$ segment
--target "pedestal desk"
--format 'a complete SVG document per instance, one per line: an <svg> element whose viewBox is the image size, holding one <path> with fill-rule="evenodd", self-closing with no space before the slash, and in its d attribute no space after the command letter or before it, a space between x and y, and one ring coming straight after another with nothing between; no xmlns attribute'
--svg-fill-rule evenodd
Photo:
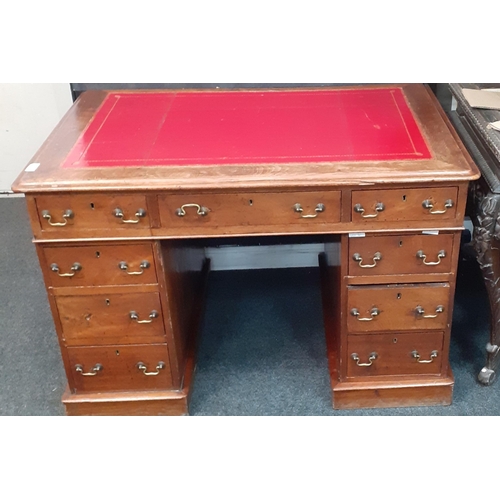
<svg viewBox="0 0 500 500"><path fill-rule="evenodd" d="M98 414L164 415L187 414L191 384L196 362L196 339L203 302L204 285L209 268L204 249L214 237L321 235L324 247L317 260L322 272L323 311L334 408L382 407L451 404L453 383L448 356L459 246L469 181L479 178L478 171L430 90L421 83L343 88L212 91L88 91L82 94L16 181L12 190L25 193L40 264L42 269L68 381L63 401L68 415Z"/></svg>

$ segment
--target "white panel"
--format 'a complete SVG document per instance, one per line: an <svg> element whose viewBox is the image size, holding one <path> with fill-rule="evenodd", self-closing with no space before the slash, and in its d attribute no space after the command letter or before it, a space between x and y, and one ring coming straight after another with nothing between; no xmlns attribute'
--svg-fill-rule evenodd
<svg viewBox="0 0 500 500"><path fill-rule="evenodd" d="M28 164L30 160L72 104L70 87L69 83L31 83L1 83L0 88L0 192L9 192L13 181Z"/></svg>
<svg viewBox="0 0 500 500"><path fill-rule="evenodd" d="M259 269L301 267L318 267L318 255L325 251L325 246L321 243L314 244L296 244L245 246L233 246L211 247L206 248L206 256L211 259L211 270L224 270ZM340 265L340 244L329 245L331 265Z"/></svg>

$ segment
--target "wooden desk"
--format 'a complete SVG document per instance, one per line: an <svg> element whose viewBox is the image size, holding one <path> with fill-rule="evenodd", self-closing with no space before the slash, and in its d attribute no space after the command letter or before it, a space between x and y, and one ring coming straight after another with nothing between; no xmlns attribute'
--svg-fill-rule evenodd
<svg viewBox="0 0 500 500"><path fill-rule="evenodd" d="M317 259L322 269L323 304L334 408L378 407L451 404L453 383L448 356L458 254L468 183L480 175L428 87L418 84L306 90L90 92L82 94L13 185L14 191L24 192L69 384L63 400L68 414L187 414L191 381L196 360L196 338L208 265L203 243L212 237L274 235L324 235L325 247Z"/></svg>

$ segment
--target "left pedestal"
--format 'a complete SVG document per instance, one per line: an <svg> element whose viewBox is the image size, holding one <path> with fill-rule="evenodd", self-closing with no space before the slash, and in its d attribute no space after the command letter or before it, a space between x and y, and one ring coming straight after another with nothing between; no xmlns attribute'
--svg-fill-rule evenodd
<svg viewBox="0 0 500 500"><path fill-rule="evenodd" d="M131 238L121 239L99 239L100 231L90 231L87 238L64 238L65 230L75 231L72 219L81 218L82 207L44 207L52 202L41 197L27 202L36 215L31 221L46 238L35 241L68 381L63 400L68 415L188 415L189 390L194 367L196 335L202 310L204 285L209 266L202 247L193 242L174 240L163 241L134 237L133 230L144 231L148 223L148 211L140 212L137 206L134 217L115 216L114 225ZM89 199L85 208L95 211L97 203ZM123 213L120 204L116 202L116 209Z"/></svg>

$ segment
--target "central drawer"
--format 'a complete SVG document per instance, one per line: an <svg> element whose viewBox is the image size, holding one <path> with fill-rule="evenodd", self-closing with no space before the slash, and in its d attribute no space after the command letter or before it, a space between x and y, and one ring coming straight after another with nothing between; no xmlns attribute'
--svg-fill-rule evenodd
<svg viewBox="0 0 500 500"><path fill-rule="evenodd" d="M448 325L450 294L450 283L433 283L435 284L415 285L357 286L348 286L347 291L347 312L346 310L348 332L366 332L404 330L446 329Z"/></svg>
<svg viewBox="0 0 500 500"><path fill-rule="evenodd" d="M99 294L94 295L70 296L59 296L55 298L61 324L63 341L69 346L80 345L102 345L114 343L129 344L164 341L165 336L159 294L154 293Z"/></svg>
<svg viewBox="0 0 500 500"><path fill-rule="evenodd" d="M159 195L158 199L161 223L162 227L171 230L195 232L209 231L219 227L243 228L247 232L254 226L266 227L285 226L283 232L295 230L299 227L306 228L332 223L338 223L340 219L340 205L341 195L340 191L302 191L296 192L257 193L253 192L226 194L173 194Z"/></svg>

